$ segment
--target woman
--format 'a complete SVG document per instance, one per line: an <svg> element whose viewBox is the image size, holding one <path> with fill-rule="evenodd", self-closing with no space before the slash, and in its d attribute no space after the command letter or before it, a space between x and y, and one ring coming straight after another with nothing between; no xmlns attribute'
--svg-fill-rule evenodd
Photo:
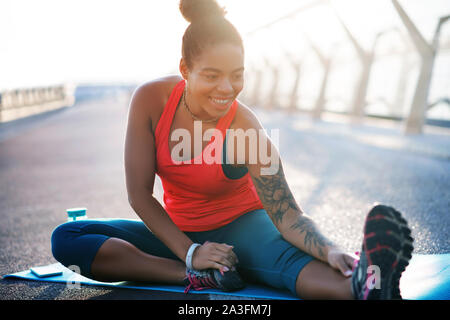
<svg viewBox="0 0 450 320"><path fill-rule="evenodd" d="M304 299L380 299L400 298L399 279L411 256L412 249L410 233L405 220L392 208L380 205L373 207L366 220L364 244L359 262L326 239L318 230L313 222L298 206L286 182L280 157L269 138L263 135L257 146L247 142L243 149L233 143L230 132L238 139L252 130L263 133L261 124L249 108L235 99L243 88L244 50L240 35L231 23L224 18L225 12L214 0L182 0L179 5L183 16L191 23L183 36L182 55L179 67L181 76L169 76L145 83L135 91L130 106L125 146L125 171L129 202L142 221L120 220L102 221L90 220L66 223L56 228L51 239L54 257L65 265L78 265L83 275L101 281L153 281L186 285L187 289L219 288L225 290L236 290L243 287L243 282L255 282L286 289ZM155 173L160 176L164 190L164 206L152 196ZM264 148L272 151L270 164L252 156ZM180 149L180 135L184 140L194 136L194 143L184 143ZM374 264L379 269L374 280L369 270ZM200 139L207 131L215 133L209 139ZM225 161L206 161L208 156Z"/></svg>

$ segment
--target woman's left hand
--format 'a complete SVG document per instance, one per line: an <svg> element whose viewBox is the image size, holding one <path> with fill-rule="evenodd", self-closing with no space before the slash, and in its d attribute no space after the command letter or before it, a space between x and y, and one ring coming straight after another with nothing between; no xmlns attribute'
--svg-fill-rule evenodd
<svg viewBox="0 0 450 320"><path fill-rule="evenodd" d="M330 266L338 270L346 277L350 277L352 274L352 270L355 259L358 260L358 257L349 254L344 252L339 249L331 249L328 253L328 262Z"/></svg>

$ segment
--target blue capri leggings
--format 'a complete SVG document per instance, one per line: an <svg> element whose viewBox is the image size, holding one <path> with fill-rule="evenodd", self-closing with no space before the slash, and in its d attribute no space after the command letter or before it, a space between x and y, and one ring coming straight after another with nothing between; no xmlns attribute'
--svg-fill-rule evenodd
<svg viewBox="0 0 450 320"><path fill-rule="evenodd" d="M264 284L277 288L288 289L296 296L296 280L300 272L313 258L295 247L283 239L264 209L260 209L246 213L225 226L210 231L198 232L184 232L194 243L214 242L223 243L235 246L233 250L239 259L238 270L244 280L248 282ZM64 223L56 228L52 235L52 252L56 260L66 266L75 265L79 266L83 276L92 278L91 265L100 246L111 237L119 238L132 244L139 249L151 255L178 260L181 260L175 255L140 220L111 219L109 220L84 220Z"/></svg>

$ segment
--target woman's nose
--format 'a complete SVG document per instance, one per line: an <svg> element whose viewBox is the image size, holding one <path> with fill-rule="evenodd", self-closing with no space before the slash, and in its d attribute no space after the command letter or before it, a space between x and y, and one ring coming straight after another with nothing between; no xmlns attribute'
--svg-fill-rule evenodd
<svg viewBox="0 0 450 320"><path fill-rule="evenodd" d="M217 88L218 91L224 94L228 94L234 92L233 87L229 79L224 78L226 79L222 79L218 85Z"/></svg>

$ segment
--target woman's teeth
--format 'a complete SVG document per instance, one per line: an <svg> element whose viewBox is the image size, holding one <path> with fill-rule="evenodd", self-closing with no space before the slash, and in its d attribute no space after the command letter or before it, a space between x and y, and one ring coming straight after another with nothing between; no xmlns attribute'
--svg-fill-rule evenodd
<svg viewBox="0 0 450 320"><path fill-rule="evenodd" d="M231 102L231 99L217 99L211 98L211 99L214 103L219 104L225 105Z"/></svg>

